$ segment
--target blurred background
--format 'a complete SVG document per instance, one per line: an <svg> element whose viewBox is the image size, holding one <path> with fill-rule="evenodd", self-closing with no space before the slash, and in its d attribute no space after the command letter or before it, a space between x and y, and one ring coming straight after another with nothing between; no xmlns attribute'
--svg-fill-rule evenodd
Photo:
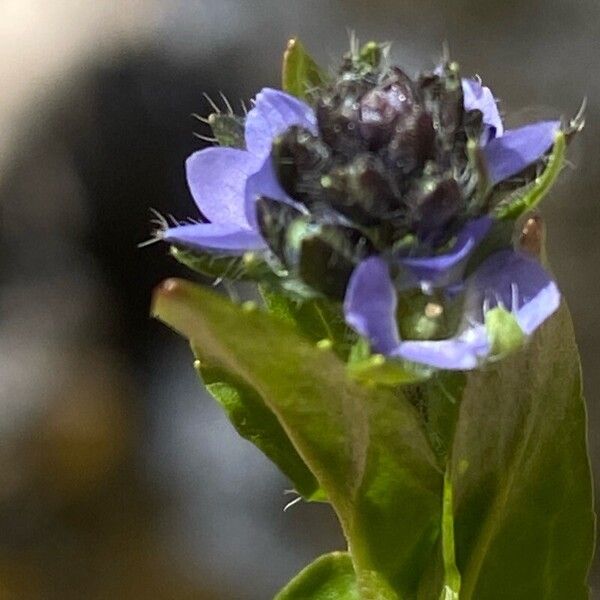
<svg viewBox="0 0 600 600"><path fill-rule="evenodd" d="M148 317L150 291L163 277L183 273L159 244L139 250L136 245L150 237L150 208L182 218L195 214L182 171L185 157L203 145L191 132L207 133L190 114L211 112L202 94L249 100L263 85L278 85L281 54L288 38L297 33L321 63L334 61L348 46L348 26L362 39L393 40L393 57L410 72L434 64L445 40L466 74L479 73L501 99L510 124L517 124L530 116L571 115L588 95L588 127L571 154L574 165L545 205L551 261L572 310L583 359L590 418L590 444L596 475L600 475L600 371L597 358L600 345L600 194L600 52L600 3L596 0L445 0L345 1L217 0L0 0L0 400L0 599L148 599L266 600L299 569L322 552L343 546L335 523L327 507L298 504L285 513L287 483L251 445L237 437L215 404L200 390L186 343ZM599 567L592 578L600 590Z"/></svg>

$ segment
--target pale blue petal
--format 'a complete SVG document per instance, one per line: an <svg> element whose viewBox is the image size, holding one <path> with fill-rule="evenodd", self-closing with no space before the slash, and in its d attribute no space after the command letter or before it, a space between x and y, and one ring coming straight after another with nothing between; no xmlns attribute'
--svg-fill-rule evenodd
<svg viewBox="0 0 600 600"><path fill-rule="evenodd" d="M427 286L438 287L451 285L459 280L472 251L476 248L486 235L491 227L492 221L488 216L468 221L457 236L456 240L449 252L435 256L428 257L404 258L400 259L399 263L409 270L413 280L408 282L406 286Z"/></svg>
<svg viewBox="0 0 600 600"><path fill-rule="evenodd" d="M503 136L492 140L482 149L491 183L495 184L514 176L542 158L554 144L555 136L560 127L560 121L541 121L516 129L506 131Z"/></svg>
<svg viewBox="0 0 600 600"><path fill-rule="evenodd" d="M480 81L475 79L462 79L462 85L463 91L464 107L467 111L474 110L478 110L482 112L485 130L482 136L482 143L486 143L495 137L499 137L503 135L504 129L498 106L493 94L489 88L482 85Z"/></svg>
<svg viewBox="0 0 600 600"><path fill-rule="evenodd" d="M465 312L472 321L483 322L484 309L501 305L508 311L512 312L524 333L530 335L552 314L559 308L561 295L558 288L550 276L536 260L524 254L510 250L504 250L494 254L483 262L467 283Z"/></svg>
<svg viewBox="0 0 600 600"><path fill-rule="evenodd" d="M290 95L275 89L265 88L256 97L255 104L246 117L245 130L245 138L248 151L262 158L266 157L271 151L272 144L275 137L281 134L294 125L306 128L312 132L317 133L316 117L313 110L310 106Z"/></svg>
<svg viewBox="0 0 600 600"><path fill-rule="evenodd" d="M168 229L162 234L162 239L173 244L180 244L185 246L202 250L218 251L225 254L240 255L247 251L266 249L266 244L259 234L248 228L244 229L232 224L202 223L176 226Z"/></svg>
<svg viewBox="0 0 600 600"><path fill-rule="evenodd" d="M302 212L306 212L306 208L293 200L288 196L281 186L276 175L271 156L269 155L257 172L248 178L245 194L245 217L250 226L254 229L258 229L256 213L256 201L261 197L265 197L292 205Z"/></svg>
<svg viewBox="0 0 600 600"><path fill-rule="evenodd" d="M459 335L445 340L433 341L403 341L395 351L391 355L409 361L422 364L441 369L454 370L468 370L473 369L480 365L490 351L485 326L474 326L467 329Z"/></svg>
<svg viewBox="0 0 600 600"><path fill-rule="evenodd" d="M361 335L368 339L375 351L384 354L389 354L398 346L399 338L396 317L397 298L393 283L390 277L388 266L384 260L378 257L371 257L361 262L354 271L349 282L344 302L344 311L346 323Z"/></svg>
<svg viewBox="0 0 600 600"><path fill-rule="evenodd" d="M186 171L188 184L193 197L202 214L211 222L248 227L245 209L245 190L248 177L260 167L260 160L248 152L239 149L214 147L199 151L191 155L186 162Z"/></svg>

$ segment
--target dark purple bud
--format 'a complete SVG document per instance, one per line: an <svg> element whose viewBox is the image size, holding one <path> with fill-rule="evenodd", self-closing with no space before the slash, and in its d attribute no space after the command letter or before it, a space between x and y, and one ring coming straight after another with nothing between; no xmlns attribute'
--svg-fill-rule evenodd
<svg viewBox="0 0 600 600"><path fill-rule="evenodd" d="M395 170L401 178L418 168L422 168L427 160L433 158L435 143L435 133L431 116L420 109L415 109L412 113L397 124L385 153L386 161L391 169Z"/></svg>
<svg viewBox="0 0 600 600"><path fill-rule="evenodd" d="M415 105L415 100L412 80L398 68L393 68L382 84L366 93L360 101L360 133L369 143L372 150L380 147L389 141L397 128L403 128L405 120L413 116Z"/></svg>
<svg viewBox="0 0 600 600"><path fill-rule="evenodd" d="M302 237L299 255L299 261L297 267L299 276L305 284L329 297L342 300L352 273L357 265L373 251L371 244L362 234L354 229L338 225L322 225L318 229Z"/></svg>
<svg viewBox="0 0 600 600"><path fill-rule="evenodd" d="M479 140L483 132L484 127L483 120L483 114L480 110L474 109L476 110L466 111L463 116L463 126L466 137L471 139Z"/></svg>
<svg viewBox="0 0 600 600"><path fill-rule="evenodd" d="M283 265L310 287L328 296L338 299L342 299L351 274L356 265L374 249L371 242L361 233L353 228L334 224L318 224L292 206L269 198L263 197L258 200L256 206L258 226L261 234L275 255L279 258Z"/></svg>
<svg viewBox="0 0 600 600"><path fill-rule="evenodd" d="M457 63L447 63L440 68L439 72L423 74L420 78L418 84L423 105L426 111L432 116L434 128L436 132L437 160L442 169L450 166L456 135L462 128L464 107L462 86Z"/></svg>
<svg viewBox="0 0 600 600"><path fill-rule="evenodd" d="M286 254L286 243L287 233L291 225L296 221L304 218L301 212L288 204L265 197L261 197L256 202L256 213L259 230L262 236L271 250L282 262L285 266L289 266L289 258Z"/></svg>
<svg viewBox="0 0 600 600"><path fill-rule="evenodd" d="M321 184L325 201L335 210L353 220L364 225L372 225L378 223L381 219L390 218L392 212L398 208L399 203L387 178L385 168L381 160L375 154L362 154L346 165L338 167L321 178Z"/></svg>
<svg viewBox="0 0 600 600"><path fill-rule="evenodd" d="M326 170L329 166L331 155L330 149L321 140L306 129L294 126L289 129L283 134L275 139L272 148L272 157L279 182L288 195L300 201L304 201L310 198L310 193L314 187L311 182L318 182L320 173Z"/></svg>
<svg viewBox="0 0 600 600"><path fill-rule="evenodd" d="M349 157L367 148L367 144L361 135L358 125L360 118L360 99L369 90L369 85L365 80L340 80L331 89L323 93L316 106L316 113L318 125L322 139L337 153Z"/></svg>
<svg viewBox="0 0 600 600"><path fill-rule="evenodd" d="M463 208L463 201L460 189L456 181L452 178L440 178L436 176L424 175L409 195L408 202L414 230L422 239L433 239L438 242L438 233L446 229L446 233L451 233L449 226L451 221L461 213Z"/></svg>

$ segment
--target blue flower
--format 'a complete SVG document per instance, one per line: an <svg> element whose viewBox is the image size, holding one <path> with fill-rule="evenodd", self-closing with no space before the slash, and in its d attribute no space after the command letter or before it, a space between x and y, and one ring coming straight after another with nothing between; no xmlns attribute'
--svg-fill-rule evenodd
<svg viewBox="0 0 600 600"><path fill-rule="evenodd" d="M391 263L377 256L369 257L356 268L349 283L344 303L346 322L370 342L374 350L384 355L443 369L470 370L481 364L491 354L491 345L485 325L485 312L499 305L512 313L524 334L531 335L540 324L556 311L560 303L560 292L548 273L533 258L519 251L502 250L491 255L464 282L464 306L461 319L455 334L450 338L439 340L400 340L397 319L397 288L390 274ZM462 80L465 109L481 111L485 128L480 141L488 170L493 184L508 179L539 159L551 148L560 125L560 121L543 121L505 132L495 100L490 90L477 80ZM460 279L461 274L456 272L487 233L492 223L488 216L468 223L457 237L452 252L431 257L398 259L397 263L409 268L421 285L448 286Z"/></svg>
<svg viewBox="0 0 600 600"><path fill-rule="evenodd" d="M254 107L248 113L245 124L245 136L246 150L215 147L202 150L191 155L186 162L186 173L189 188L198 208L209 222L181 225L166 229L161 236L165 241L189 247L236 255L247 251L264 250L267 246L257 227L254 205L257 196L263 195L292 203L279 184L274 171L271 156L271 149L274 138L293 126L301 126L313 131L317 128L314 110L304 103L289 95L277 90L266 88L257 95Z"/></svg>
<svg viewBox="0 0 600 600"><path fill-rule="evenodd" d="M490 89L482 85L478 80L468 79L463 79L462 84L465 110L481 110L485 130L480 141L483 147L483 151L490 178L492 184L496 184L517 174L544 155L553 145L556 133L560 128L560 121L556 120L541 121L518 128L505 131L495 99Z"/></svg>
<svg viewBox="0 0 600 600"><path fill-rule="evenodd" d="M466 370L475 368L489 356L492 348L484 322L485 312L499 305L512 313L524 334L531 335L536 328L557 309L560 303L560 293L556 285L537 261L520 252L504 250L489 256L465 282L464 306L456 334L445 340L401 340L398 332L397 315L397 292L390 274L390 265L380 257L374 256L363 261L355 270L349 284L344 305L345 316L348 324L370 341L374 350L381 354L431 366L436 368Z"/></svg>
<svg viewBox="0 0 600 600"><path fill-rule="evenodd" d="M245 148L209 148L195 153L185 163L190 191L206 222L180 225L166 229L161 237L170 243L202 252L236 256L249 252L273 256L283 265L281 272L342 300L346 323L369 341L374 351L387 356L444 369L473 369L494 352L486 326L486 312L498 305L511 313L525 335L529 335L560 306L560 293L550 277L532 256L513 249L508 241L473 258L494 227L494 217L478 194L484 183L487 194L500 183L514 190L528 181L521 178L528 168L539 163L552 148L561 122L543 121L506 131L493 93L477 79L454 79L456 72L448 64L414 82L396 68L373 75L347 67L338 80L318 93L312 106L276 89L262 89L245 119ZM404 334L399 302L410 305L416 296L418 303L431 298L427 306L433 321L451 305L460 306L449 329ZM480 164L474 165L466 150L467 138L478 140ZM319 287L330 276L335 282Z"/></svg>

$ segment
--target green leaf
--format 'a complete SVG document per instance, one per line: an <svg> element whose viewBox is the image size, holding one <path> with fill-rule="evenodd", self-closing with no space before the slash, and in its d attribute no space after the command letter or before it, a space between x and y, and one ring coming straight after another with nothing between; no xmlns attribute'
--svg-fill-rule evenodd
<svg viewBox="0 0 600 600"><path fill-rule="evenodd" d="M282 472L293 482L296 491L307 500L323 500L323 495L315 478L298 454L277 419L256 391L241 381L236 379L228 372L217 368L203 367L200 361L196 361L196 367L207 389L225 411L238 433L256 446L279 467Z"/></svg>
<svg viewBox="0 0 600 600"><path fill-rule="evenodd" d="M270 286L264 284L259 286L260 292L270 313L297 327L301 333L310 340L323 346L329 345L339 356L345 359L350 352L357 336L346 325L340 304L324 298L294 299Z"/></svg>
<svg viewBox="0 0 600 600"><path fill-rule="evenodd" d="M586 443L586 414L582 395L579 360L568 309L564 306L541 327L523 350L482 370L470 372L466 378L452 452L452 465L457 563L462 576L461 600L582 600L588 598L586 578L594 546L594 520L590 471Z"/></svg>
<svg viewBox="0 0 600 600"><path fill-rule="evenodd" d="M304 569L282 590L277 595L274 600L398 600L398 596L390 589L388 585L377 573L371 572L364 573L361 580L356 576L350 554L343 552L334 552L320 557Z"/></svg>
<svg viewBox="0 0 600 600"><path fill-rule="evenodd" d="M527 188L524 194L516 199L511 197L509 202L502 202L494 209L494 217L501 219L509 219L514 220L524 213L533 210L541 201L549 191L557 178L563 166L566 149L566 138L563 130L556 133L553 149L548 160L548 163L543 172L534 182L531 186Z"/></svg>
<svg viewBox="0 0 600 600"><path fill-rule="evenodd" d="M398 360L393 360L386 359L382 354L374 354L365 359L355 360L348 363L348 372L350 377L367 384L373 384L393 387L417 382L428 377L430 373L429 369L421 367Z"/></svg>
<svg viewBox="0 0 600 600"><path fill-rule="evenodd" d="M323 71L306 51L299 39L294 38L289 41L283 58L282 85L283 90L301 99L306 99L307 95L311 89L320 86L327 82L327 77Z"/></svg>
<svg viewBox="0 0 600 600"><path fill-rule="evenodd" d="M320 557L304 569L283 589L277 595L274 600L361 600L350 554L343 552L335 552Z"/></svg>
<svg viewBox="0 0 600 600"><path fill-rule="evenodd" d="M179 280L169 280L155 292L153 313L190 339L195 353L204 365L223 370L258 393L276 417L301 457L317 479L338 515L349 544L363 598L384 598L382 590L389 584L399 598L413 597L439 535L443 475L438 466L417 412L400 391L360 386L347 377L345 364L331 349L319 348L289 323L257 310L248 311L207 289Z"/></svg>

